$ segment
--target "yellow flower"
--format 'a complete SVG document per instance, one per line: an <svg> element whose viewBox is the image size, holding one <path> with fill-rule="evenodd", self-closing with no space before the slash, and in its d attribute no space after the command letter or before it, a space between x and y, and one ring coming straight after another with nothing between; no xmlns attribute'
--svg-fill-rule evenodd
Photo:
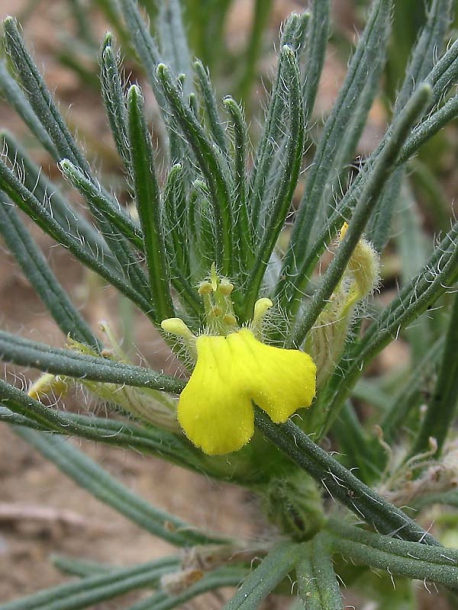
<svg viewBox="0 0 458 610"><path fill-rule="evenodd" d="M316 368L310 356L304 352L265 345L256 338L250 329L243 328L226 336L202 335L196 339L197 363L189 381L181 395L178 406L178 420L188 438L208 455L218 455L237 451L249 441L254 432L254 415L253 402L265 411L275 423L285 422L298 408L310 406L315 394L315 382Z"/></svg>

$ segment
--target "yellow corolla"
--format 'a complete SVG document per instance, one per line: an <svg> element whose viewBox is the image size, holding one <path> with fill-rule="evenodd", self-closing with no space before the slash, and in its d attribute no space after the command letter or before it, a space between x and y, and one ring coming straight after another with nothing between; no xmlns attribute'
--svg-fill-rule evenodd
<svg viewBox="0 0 458 610"><path fill-rule="evenodd" d="M189 381L180 397L178 407L178 420L188 438L208 455L219 455L237 451L249 441L254 432L254 415L253 402L266 412L275 423L284 423L298 408L310 406L315 394L316 368L310 356L298 350L278 348L264 344L256 338L250 329L243 328L226 336L202 335L196 339L197 363Z"/></svg>

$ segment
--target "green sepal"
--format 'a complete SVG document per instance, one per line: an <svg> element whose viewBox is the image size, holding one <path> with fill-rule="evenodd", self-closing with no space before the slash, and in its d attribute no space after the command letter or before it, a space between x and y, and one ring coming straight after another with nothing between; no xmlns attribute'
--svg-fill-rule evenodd
<svg viewBox="0 0 458 610"><path fill-rule="evenodd" d="M269 483L263 498L264 509L269 520L276 525L281 533L298 542L303 542L312 538L323 528L326 519L320 491L313 479L299 471L295 473L291 472L288 477L273 478Z"/></svg>

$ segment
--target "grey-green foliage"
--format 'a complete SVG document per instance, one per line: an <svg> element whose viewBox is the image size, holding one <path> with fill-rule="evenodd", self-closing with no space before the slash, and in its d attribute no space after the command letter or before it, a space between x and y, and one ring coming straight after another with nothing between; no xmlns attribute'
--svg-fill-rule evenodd
<svg viewBox="0 0 458 610"><path fill-rule="evenodd" d="M98 176L62 117L13 19L4 21L5 61L0 62L0 90L59 168L64 178L84 199L91 219L39 168L11 134L2 131L3 154L0 163L0 220L3 239L61 331L88 349L56 348L0 331L0 357L4 361L72 379L180 393L186 381L106 356L100 341L56 279L15 208L19 208L75 258L130 301L158 328L163 319L178 315L198 334L204 321L202 300L195 286L208 275L212 263L234 282L234 310L241 324L251 320L256 299L264 295L276 301L278 315L266 331L266 340L288 347L300 346L339 286L353 251L365 232L381 253L389 239L393 220L404 230L397 240L404 264L399 293L385 309L373 311L368 329L355 318L340 359L309 412L293 422L277 425L256 408L257 433L251 444L229 459L206 457L181 435L141 422L76 414L45 405L4 381L0 381L0 421L12 424L16 432L79 484L155 536L181 547L191 547L198 558L223 558L205 567L200 581L186 586L186 573L176 557L123 569L73 567L81 580L0 606L5 610L85 608L131 590L152 588L151 595L131 606L131 610L174 608L206 591L241 584L226 608L251 609L273 591L291 595L288 578L298 578L298 607L335 610L343 606L338 582L345 570L339 556L359 566L354 573L361 577L369 568L411 579L431 580L456 591L458 554L443 547L408 514L387 501L376 487L387 483L382 474L394 466L386 452L388 444L405 441L408 456L428 451L430 433L438 440L434 463L440 468L440 452L447 454L446 438L455 416L458 392L455 350L458 302L455 296L444 339L438 337L437 320L426 321L405 331L415 354L407 383L394 391L373 380L361 381L361 373L384 347L438 302L446 304L458 279L457 222L426 253L420 225L411 231L414 208L398 207L400 189L406 186L406 162L440 129L458 115L458 103L452 87L458 76L458 44L444 45L451 18L451 0L432 0L384 137L336 202L334 185L344 183L384 69L393 2L374 0L340 93L321 130L311 160L306 147L330 29L330 2L315 0L309 12L291 16L283 27L272 91L259 143L252 145L243 106L228 95L220 105L207 67L190 53L178 0L161 4L158 11L146 1L157 37L153 37L135 0L98 1L114 25L125 50L135 52L145 75L141 84L126 83L114 37L108 33L100 49L101 94L125 178L125 188L117 194L132 200L137 210L132 214ZM137 450L209 476L243 485L263 495L274 477L304 477L327 497L324 527L308 541L271 540L261 546L203 531L153 507L124 487L61 437L70 435ZM257 3L264 11L254 25L242 91L248 92L270 3ZM384 446L357 417L351 395L373 402L384 437ZM350 226L326 271L317 279L312 272L345 220ZM411 503L419 509L433 502L457 506L456 491L432 488ZM426 376L434 377L434 366L438 372L422 423L418 411ZM333 456L315 443L330 432L343 456ZM141 90L151 86L158 108L146 104ZM181 584L173 594L160 581L162 575ZM299 530L305 516L287 507ZM351 512L366 526L347 525ZM230 3L224 0L216 3L225 15ZM403 426L409 426L412 438L403 441ZM200 24L216 27L210 13ZM198 13L195 2L187 0L187 11ZM262 561L254 570L250 564L256 557ZM410 206L414 204L413 192L407 190ZM78 2L71 6L82 17ZM314 432L313 441L302 429Z"/></svg>

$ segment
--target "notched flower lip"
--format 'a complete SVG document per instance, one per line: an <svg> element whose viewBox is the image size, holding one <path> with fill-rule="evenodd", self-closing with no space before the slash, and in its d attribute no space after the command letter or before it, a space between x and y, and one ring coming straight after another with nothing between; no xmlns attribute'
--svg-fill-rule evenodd
<svg viewBox="0 0 458 610"><path fill-rule="evenodd" d="M258 340L249 328L243 328L226 336L214 335L201 335L196 340L197 363L188 383L180 396L178 407L178 420L189 440L208 455L221 455L237 451L249 441L254 433L254 403L266 412L275 423L283 423L300 408L310 406L315 394L316 367L309 355L299 350L279 348L267 345Z"/></svg>

